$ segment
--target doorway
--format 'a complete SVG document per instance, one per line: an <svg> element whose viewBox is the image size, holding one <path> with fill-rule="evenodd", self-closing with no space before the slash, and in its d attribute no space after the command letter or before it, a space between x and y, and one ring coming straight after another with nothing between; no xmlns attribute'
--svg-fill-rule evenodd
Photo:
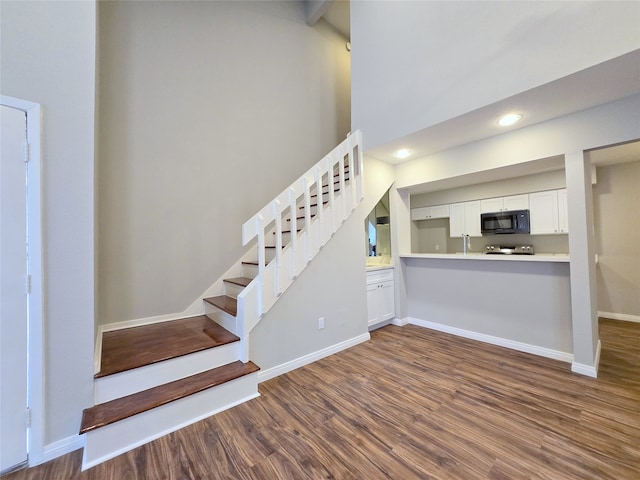
<svg viewBox="0 0 640 480"><path fill-rule="evenodd" d="M39 463L42 457L42 391L43 387L42 364L42 264L40 210L40 106L34 103L5 96L0 96L0 328L0 442L2 453L0 457L0 473Z"/></svg>

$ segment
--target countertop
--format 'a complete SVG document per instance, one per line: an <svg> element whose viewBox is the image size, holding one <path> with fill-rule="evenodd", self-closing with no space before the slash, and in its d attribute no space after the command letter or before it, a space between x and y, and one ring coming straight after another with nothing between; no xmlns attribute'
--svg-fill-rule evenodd
<svg viewBox="0 0 640 480"><path fill-rule="evenodd" d="M400 255L401 258L445 259L452 260L469 260L492 261L509 261L532 262L552 262L567 263L571 260L568 254L537 253L533 255L487 255L483 253L473 252L465 255L461 253L445 254L427 254L409 253Z"/></svg>

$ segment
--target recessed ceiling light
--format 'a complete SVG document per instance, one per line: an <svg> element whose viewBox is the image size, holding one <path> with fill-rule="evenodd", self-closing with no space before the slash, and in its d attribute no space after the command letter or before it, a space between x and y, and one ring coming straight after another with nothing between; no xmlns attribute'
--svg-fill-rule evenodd
<svg viewBox="0 0 640 480"><path fill-rule="evenodd" d="M399 149L393 153L393 156L399 159L403 159L407 158L413 154L413 151L409 149Z"/></svg>
<svg viewBox="0 0 640 480"><path fill-rule="evenodd" d="M499 119L498 124L502 126L509 126L514 124L523 118L521 114L512 114L514 113L505 115Z"/></svg>

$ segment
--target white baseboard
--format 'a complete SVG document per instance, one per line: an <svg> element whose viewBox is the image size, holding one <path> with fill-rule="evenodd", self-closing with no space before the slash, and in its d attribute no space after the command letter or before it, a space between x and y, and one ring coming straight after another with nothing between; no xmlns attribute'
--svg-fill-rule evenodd
<svg viewBox="0 0 640 480"><path fill-rule="evenodd" d="M623 314L610 312L598 311L598 317L610 319L615 320L619 320L633 322L640 323L640 315Z"/></svg>
<svg viewBox="0 0 640 480"><path fill-rule="evenodd" d="M102 327L102 332L109 332L124 329L154 324L185 318L193 317L203 315L205 314L203 306L203 312L193 315L186 315L178 313L144 318L125 321L102 325L98 328Z"/></svg>
<svg viewBox="0 0 640 480"><path fill-rule="evenodd" d="M597 378L598 369L599 365L601 350L601 342L602 341L598 340L597 348L594 363L594 365L583 364L574 362L572 364L572 372L580 374L594 378Z"/></svg>
<svg viewBox="0 0 640 480"><path fill-rule="evenodd" d="M409 322L409 317L406 317L401 319L397 318L394 318L391 322L392 325L399 326L404 326L408 324Z"/></svg>
<svg viewBox="0 0 640 480"><path fill-rule="evenodd" d="M495 345L556 360L563 361L569 363L573 363L573 354L534 345L472 331L419 319L408 317L408 323L454 335Z"/></svg>
<svg viewBox="0 0 640 480"><path fill-rule="evenodd" d="M268 369L259 371L258 374L258 382L260 383L276 377L318 360L366 341L370 340L370 335L369 332L317 351Z"/></svg>
<svg viewBox="0 0 640 480"><path fill-rule="evenodd" d="M84 435L73 435L44 446L43 449L41 458L29 458L29 466L32 467L52 460L63 455L73 452L84 447L84 441L85 443Z"/></svg>

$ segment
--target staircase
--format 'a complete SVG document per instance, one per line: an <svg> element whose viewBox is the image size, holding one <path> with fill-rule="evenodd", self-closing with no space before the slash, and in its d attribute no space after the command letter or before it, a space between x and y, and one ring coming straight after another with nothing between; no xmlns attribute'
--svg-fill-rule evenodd
<svg viewBox="0 0 640 480"><path fill-rule="evenodd" d="M249 333L362 200L362 170L361 135L359 131L354 133L243 225L242 238L248 252L203 295L198 307L190 307L184 312L163 322L103 332L99 367L94 379L94 406L84 410L80 432L85 435L83 470L91 467L178 429L258 396L258 366L249 360Z"/></svg>

